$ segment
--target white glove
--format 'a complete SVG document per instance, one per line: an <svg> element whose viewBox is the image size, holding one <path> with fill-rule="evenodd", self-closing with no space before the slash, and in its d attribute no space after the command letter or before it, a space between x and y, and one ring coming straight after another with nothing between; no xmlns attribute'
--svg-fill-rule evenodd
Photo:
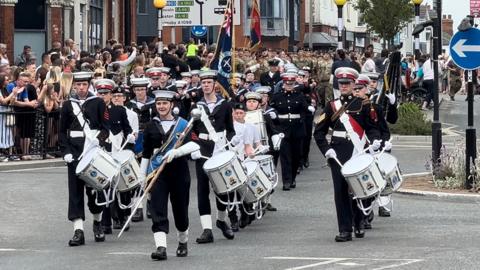
<svg viewBox="0 0 480 270"><path fill-rule="evenodd" d="M242 141L241 137L237 135L236 135L231 139L230 143L234 146L235 146L241 143Z"/></svg>
<svg viewBox="0 0 480 270"><path fill-rule="evenodd" d="M140 182L144 182L144 181L146 177L147 168L149 163L149 159L145 158L142 158L140 166L140 172L138 177L140 181Z"/></svg>
<svg viewBox="0 0 480 270"><path fill-rule="evenodd" d="M163 160L166 160L167 163L169 163L175 158L181 157L196 151L200 150L200 146L197 143L193 142L187 142L189 143L183 145L176 149L172 149L170 150L164 155Z"/></svg>
<svg viewBox="0 0 480 270"><path fill-rule="evenodd" d="M73 156L72 154L66 154L63 158L65 162L69 164L70 163L74 161Z"/></svg>
<svg viewBox="0 0 480 270"><path fill-rule="evenodd" d="M325 158L328 159L336 159L337 157L337 155L334 149L330 148L325 154Z"/></svg>
<svg viewBox="0 0 480 270"><path fill-rule="evenodd" d="M130 134L128 134L126 139L128 143L133 143L131 144L135 143L136 139L134 134L132 133Z"/></svg>
<svg viewBox="0 0 480 270"><path fill-rule="evenodd" d="M308 106L308 110L313 114L315 113L315 108L312 106Z"/></svg>
<svg viewBox="0 0 480 270"><path fill-rule="evenodd" d="M391 151L392 147L392 143L389 141L385 141L384 144L384 150L387 151Z"/></svg>
<svg viewBox="0 0 480 270"><path fill-rule="evenodd" d="M386 94L386 96L389 100L389 102L391 105L395 104L396 98L394 94L390 93Z"/></svg>
<svg viewBox="0 0 480 270"><path fill-rule="evenodd" d="M271 111L268 113L271 119L273 120L277 118L277 114L273 111Z"/></svg>
<svg viewBox="0 0 480 270"><path fill-rule="evenodd" d="M191 153L191 159L193 160L197 160L203 157L200 151L201 150L198 150Z"/></svg>
<svg viewBox="0 0 480 270"><path fill-rule="evenodd" d="M172 111L173 116L174 115L178 115L179 113L179 108L178 107L174 107Z"/></svg>
<svg viewBox="0 0 480 270"><path fill-rule="evenodd" d="M372 149L372 150L376 151L377 150L381 147L381 140L374 140L371 145Z"/></svg>

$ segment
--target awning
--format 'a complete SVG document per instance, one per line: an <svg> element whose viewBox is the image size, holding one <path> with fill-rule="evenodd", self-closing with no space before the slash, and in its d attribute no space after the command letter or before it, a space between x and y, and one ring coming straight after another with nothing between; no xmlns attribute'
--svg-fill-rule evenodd
<svg viewBox="0 0 480 270"><path fill-rule="evenodd" d="M313 32L312 35L312 44L318 46L323 46L336 47L338 43L333 37L326 33L322 32ZM310 37L309 33L305 33L304 38L304 44L309 44Z"/></svg>

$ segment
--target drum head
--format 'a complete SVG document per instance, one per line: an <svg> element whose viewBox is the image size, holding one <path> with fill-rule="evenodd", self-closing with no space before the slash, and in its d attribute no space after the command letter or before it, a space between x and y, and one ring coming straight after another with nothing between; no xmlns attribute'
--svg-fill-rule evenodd
<svg viewBox="0 0 480 270"><path fill-rule="evenodd" d="M371 155L367 154L363 154L361 155L355 156L345 163L341 171L343 175L354 175L364 170L370 166L373 163L374 159Z"/></svg>
<svg viewBox="0 0 480 270"><path fill-rule="evenodd" d="M134 154L132 151L128 150L123 150L119 152L113 154L112 157L116 160L121 164L122 164L129 160Z"/></svg>
<svg viewBox="0 0 480 270"><path fill-rule="evenodd" d="M244 166L247 170L247 175L249 176L253 174L257 168L258 167L258 163L255 161L245 161L243 164Z"/></svg>
<svg viewBox="0 0 480 270"><path fill-rule="evenodd" d="M392 171L396 168L398 163L396 158L390 154L386 153L384 153L380 155L378 159L378 164L381 170L382 170L387 173L391 172Z"/></svg>
<svg viewBox="0 0 480 270"><path fill-rule="evenodd" d="M271 155L258 155L254 157L253 160L257 161L261 161L269 159L273 159L273 156Z"/></svg>
<svg viewBox="0 0 480 270"><path fill-rule="evenodd" d="M226 151L224 152L218 153L213 156L204 163L203 167L205 170L209 170L217 168L227 163L234 157L235 157L235 152L231 151Z"/></svg>
<svg viewBox="0 0 480 270"><path fill-rule="evenodd" d="M82 158L79 162L76 168L76 174L78 174L82 172L90 163L92 159L96 156L99 149L100 148L94 147L96 148L93 148L84 154Z"/></svg>

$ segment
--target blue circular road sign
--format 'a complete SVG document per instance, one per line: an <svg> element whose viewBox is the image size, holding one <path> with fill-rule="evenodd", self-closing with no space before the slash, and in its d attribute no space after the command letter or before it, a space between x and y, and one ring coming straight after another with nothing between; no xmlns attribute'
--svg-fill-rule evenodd
<svg viewBox="0 0 480 270"><path fill-rule="evenodd" d="M450 52L452 59L460 68L468 70L472 70L480 68L480 29L472 28L466 31L459 31L451 38L449 46Z"/></svg>
<svg viewBox="0 0 480 270"><path fill-rule="evenodd" d="M206 35L208 28L205 26L193 26L192 29L192 35L196 36L197 37L201 37Z"/></svg>

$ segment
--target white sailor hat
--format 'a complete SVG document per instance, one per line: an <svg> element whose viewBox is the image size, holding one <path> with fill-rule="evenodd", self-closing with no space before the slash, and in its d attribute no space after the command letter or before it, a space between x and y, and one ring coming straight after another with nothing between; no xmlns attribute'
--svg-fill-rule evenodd
<svg viewBox="0 0 480 270"><path fill-rule="evenodd" d="M186 86L187 84L187 82L183 80L176 80L175 83L176 87L181 89L182 88Z"/></svg>
<svg viewBox="0 0 480 270"><path fill-rule="evenodd" d="M74 72L73 75L73 81L88 81L92 79L94 73L93 72L81 71L79 72Z"/></svg>
<svg viewBox="0 0 480 270"><path fill-rule="evenodd" d="M205 71L202 71L200 74L200 78L201 80L210 79L216 80L217 78L217 71L213 70L209 70Z"/></svg>
<svg viewBox="0 0 480 270"><path fill-rule="evenodd" d="M355 82L359 75L359 74L355 69L346 67L339 67L341 68L337 68L335 72L335 76L337 79L339 83L344 83Z"/></svg>
<svg viewBox="0 0 480 270"><path fill-rule="evenodd" d="M355 83L356 83L356 88L362 88L366 86L370 83L370 78L365 74L360 74L357 79Z"/></svg>
<svg viewBox="0 0 480 270"><path fill-rule="evenodd" d="M248 92L244 94L245 100L248 100L253 99L259 101L263 100L262 99L262 97L259 93L255 92Z"/></svg>
<svg viewBox="0 0 480 270"><path fill-rule="evenodd" d="M94 81L94 86L98 93L102 93L111 92L116 86L115 82L113 80L107 79L99 79Z"/></svg>
<svg viewBox="0 0 480 270"><path fill-rule="evenodd" d="M179 75L181 75L181 77L190 77L191 79L192 75L191 72L183 72Z"/></svg>
<svg viewBox="0 0 480 270"><path fill-rule="evenodd" d="M153 91L153 92L155 96L155 100L163 100L172 101L174 100L175 92L166 90L155 90L157 91Z"/></svg>
<svg viewBox="0 0 480 270"><path fill-rule="evenodd" d="M379 73L371 72L367 73L361 73L369 77L370 80L376 80L374 81L378 80L379 76Z"/></svg>
<svg viewBox="0 0 480 270"><path fill-rule="evenodd" d="M286 71L288 72L281 74L282 80L285 82L292 81L296 81L296 80L298 76L296 73Z"/></svg>
<svg viewBox="0 0 480 270"><path fill-rule="evenodd" d="M308 72L312 71L310 70L312 69L308 66L304 66L303 68L302 66L302 70Z"/></svg>
<svg viewBox="0 0 480 270"><path fill-rule="evenodd" d="M157 77L161 75L162 73L167 74L171 73L170 72L170 68L166 67L152 67L154 68L147 69L146 74L149 77Z"/></svg>
<svg viewBox="0 0 480 270"><path fill-rule="evenodd" d="M305 71L304 70L300 70L296 73L300 76L306 76L307 75Z"/></svg>
<svg viewBox="0 0 480 270"><path fill-rule="evenodd" d="M255 92L259 94L270 94L271 90L271 87L269 86L262 86L255 88Z"/></svg>
<svg viewBox="0 0 480 270"><path fill-rule="evenodd" d="M199 76L200 75L200 71L198 70L191 70L190 72L191 76Z"/></svg>
<svg viewBox="0 0 480 270"><path fill-rule="evenodd" d="M148 78L133 78L130 80L131 86L132 87L145 87L149 85L150 81Z"/></svg>

